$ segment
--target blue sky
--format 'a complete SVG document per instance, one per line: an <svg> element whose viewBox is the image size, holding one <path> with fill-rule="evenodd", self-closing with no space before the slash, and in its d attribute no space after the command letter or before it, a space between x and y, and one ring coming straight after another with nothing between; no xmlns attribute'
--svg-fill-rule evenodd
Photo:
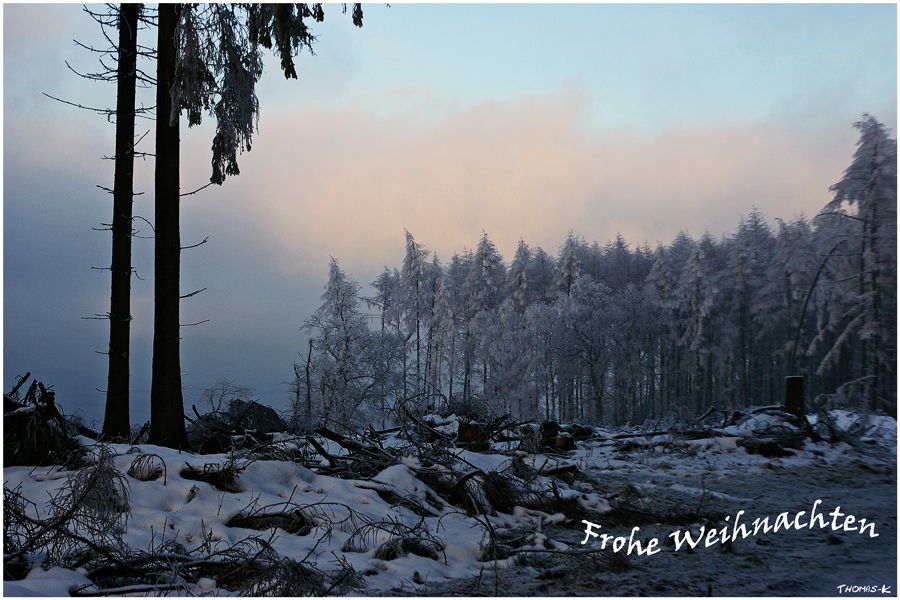
<svg viewBox="0 0 900 600"><path fill-rule="evenodd" d="M396 75L410 84L429 82L441 95L468 104L550 93L575 80L584 85L591 95L593 123L614 127L624 123L651 134L684 119L769 119L795 116L797 101L806 104L816 95L844 88L852 95L832 110L846 109L851 101L876 101L897 87L884 73L897 69L890 38L896 30L895 8L887 5L582 5L501 5L398 6L396 10L373 11L373 19L388 19L406 31L396 47L404 58ZM366 70L378 77L387 71L378 54L367 54ZM441 23L459 23L462 27L442 27Z"/></svg>
<svg viewBox="0 0 900 600"><path fill-rule="evenodd" d="M299 80L284 81L272 56L258 91L262 112L252 151L240 157L241 175L182 202L183 244L211 240L183 256L183 292L208 288L183 304L183 321L211 321L185 330L182 351L187 406L220 376L254 387L262 400L283 405L292 362L305 344L299 328L318 303L331 255L363 285L402 260L404 228L446 262L454 251L474 246L485 230L509 261L519 237L554 254L569 230L601 245L620 232L631 245L669 243L681 229L695 236L727 233L755 206L771 220L814 215L830 198L828 190L849 164L856 136L851 124L867 111L895 130L897 113L897 4L390 4L365 5L365 25L357 30L337 6L327 6L315 51L297 59ZM71 40L102 46L96 26L78 5L4 5L4 389L27 370L55 388L66 411L80 410L88 420L101 418L105 380L106 323L87 319L108 307L108 274L91 268L108 264L109 234L91 230L109 219L111 201L96 185L111 186L113 128L104 118L48 100L42 92L91 106L113 105L114 87L80 80L64 62L81 71L97 70L96 59ZM147 419L152 311L152 241L136 239L133 311L132 408L134 421ZM182 190L193 190L209 179L210 126L182 130ZM137 165L135 212L152 221L152 158ZM152 45L156 32L142 32Z"/></svg>
<svg viewBox="0 0 900 600"><path fill-rule="evenodd" d="M844 89L848 95L832 111L845 110L851 102L876 102L895 91L896 83L884 75L897 68L891 37L896 35L896 6L884 4L722 5L566 4L419 5L367 6L365 32L357 32L338 19L323 23L317 59L304 65L321 76L328 74L359 87L341 89L345 98L364 90L382 97L400 84L431 87L438 94L466 105L550 93L574 80L583 84L592 95L594 119L598 125L620 125L623 121L651 134L681 119L763 119L793 117L796 102L807 104L817 95Z"/></svg>

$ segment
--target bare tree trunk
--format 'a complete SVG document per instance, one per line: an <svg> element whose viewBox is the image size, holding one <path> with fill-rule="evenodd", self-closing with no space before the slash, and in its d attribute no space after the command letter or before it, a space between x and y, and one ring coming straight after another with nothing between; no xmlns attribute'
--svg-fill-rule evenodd
<svg viewBox="0 0 900 600"><path fill-rule="evenodd" d="M422 386L421 369L421 342L420 319L420 294L419 287L420 283L418 279L419 275L417 272L416 277L416 349L416 393L418 393L424 389Z"/></svg>
<svg viewBox="0 0 900 600"><path fill-rule="evenodd" d="M130 346L131 251L133 202L133 184L137 38L138 19L142 6L138 4L121 4L119 11L119 30L117 86L115 164L113 200L111 278L109 365L105 414L102 435L106 438L124 438L130 435L129 382L130 376L129 350Z"/></svg>
<svg viewBox="0 0 900 600"><path fill-rule="evenodd" d="M463 384L463 397L464 401L468 401L470 394L469 388L470 388L469 381L471 368L470 355L470 339L469 341L470 333L467 325L465 337L465 346L464 348L465 356L464 379Z"/></svg>
<svg viewBox="0 0 900 600"><path fill-rule="evenodd" d="M870 279L870 286L872 293L871 304L872 322L879 323L879 298L878 277L880 244L877 243L877 202L870 200L871 212L869 227L870 236L869 249L873 264L869 267ZM881 375L881 331L873 339L871 374L872 378L869 393L869 408L873 411L878 410L879 379ZM879 325L882 330L883 326Z"/></svg>
<svg viewBox="0 0 900 600"><path fill-rule="evenodd" d="M306 386L306 416L307 420L311 420L312 416L312 396L311 389L312 391L311 376L311 355L313 347L313 339L308 339L308 355L305 368Z"/></svg>
<svg viewBox="0 0 900 600"><path fill-rule="evenodd" d="M151 443L176 448L186 448L188 444L185 430L180 361L180 332L179 311L180 291L179 170L180 146L178 115L172 115L170 91L174 82L176 58L175 30L182 8L181 4L161 4L159 8L159 27L156 109L155 220L155 272L154 299L155 305L151 392L151 424L149 439Z"/></svg>
<svg viewBox="0 0 900 600"><path fill-rule="evenodd" d="M451 337L451 348L447 358L447 369L449 377L447 398L452 401L453 395L453 384L455 372L456 352L456 346L454 338ZM453 335L455 335L455 326L454 331Z"/></svg>

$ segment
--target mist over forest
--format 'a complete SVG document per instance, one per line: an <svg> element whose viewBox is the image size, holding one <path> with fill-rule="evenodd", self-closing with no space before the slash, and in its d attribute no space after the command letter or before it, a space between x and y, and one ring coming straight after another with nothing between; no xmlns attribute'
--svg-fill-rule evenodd
<svg viewBox="0 0 900 600"><path fill-rule="evenodd" d="M386 266L367 297L332 257L321 307L303 324L311 339L295 365L292 392L293 414L353 428L374 421L386 426L400 407L423 414L439 410L470 416L510 414L519 419L546 419L616 426L673 416L693 418L713 408L726 412L753 405L779 404L784 400L786 376L804 376L807 410L852 406L896 414L896 142L873 116L856 123L860 135L857 151L842 180L831 187L834 197L817 215L770 223L754 207L730 236L693 238L683 232L667 245L631 247L621 236L602 245L571 234L555 250L532 247L522 239L511 261L505 262L486 231L473 249L454 254L445 264L408 231L402 265Z"/></svg>

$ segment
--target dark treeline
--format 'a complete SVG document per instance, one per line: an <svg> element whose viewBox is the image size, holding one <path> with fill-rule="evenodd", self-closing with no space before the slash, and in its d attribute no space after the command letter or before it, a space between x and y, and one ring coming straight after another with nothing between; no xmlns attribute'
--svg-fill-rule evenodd
<svg viewBox="0 0 900 600"><path fill-rule="evenodd" d="M756 209L740 221L734 233L717 240L707 234L697 240L682 232L668 246L632 248L620 237L601 246L570 234L554 255L521 241L509 265L505 263L486 233L475 247L442 263L407 231L405 258L400 268L386 268L372 284L374 295L361 297L361 287L344 273L333 258L322 306L304 323L311 340L294 369L293 401L296 415L346 425L393 422L401 406L415 412L440 409L616 425L672 416L693 417L713 406L720 410L783 402L785 376L805 375L807 412L826 406L852 405L896 414L896 142L878 122L867 116L855 126L861 131L858 149L843 179L832 187L835 196L812 221L802 217L770 225Z"/></svg>

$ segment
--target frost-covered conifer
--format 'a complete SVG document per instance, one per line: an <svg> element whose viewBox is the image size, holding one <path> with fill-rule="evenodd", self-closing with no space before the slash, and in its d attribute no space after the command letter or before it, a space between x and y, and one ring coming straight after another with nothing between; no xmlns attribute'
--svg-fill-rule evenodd
<svg viewBox="0 0 900 600"><path fill-rule="evenodd" d="M551 302L554 297L556 292L555 285L558 275L558 271L555 262L549 254L538 246L533 252L533 256L528 271L528 279L530 287L529 298L529 303L536 302Z"/></svg>
<svg viewBox="0 0 900 600"><path fill-rule="evenodd" d="M560 253L559 270L557 284L559 290L567 296L571 294L571 289L579 274L579 262L578 258L579 248L579 242L570 232L565 243Z"/></svg>
<svg viewBox="0 0 900 600"><path fill-rule="evenodd" d="M360 311L359 284L345 274L340 268L337 260L332 258L329 273L322 304L313 315L304 322L304 330L311 336L313 375L312 388L324 422L347 427L360 422L365 404L378 391L375 355L380 348L378 336L368 328L366 315Z"/></svg>
<svg viewBox="0 0 900 600"><path fill-rule="evenodd" d="M531 261L531 252L524 240L520 239L512 262L509 269L508 276L508 286L506 292L506 296L512 299L517 311L523 311L527 306L529 299L529 291L528 274Z"/></svg>
<svg viewBox="0 0 900 600"><path fill-rule="evenodd" d="M406 338L412 346L413 381L411 390L407 391L411 395L418 395L422 390L422 378L423 358L422 354L423 322L425 283L429 252L422 245L417 243L411 233L406 230L406 253L400 274L401 302L402 312Z"/></svg>
<svg viewBox="0 0 900 600"><path fill-rule="evenodd" d="M701 412L701 378L705 375L700 370L707 364L709 352L707 326L716 291L712 284L710 273L704 260L704 255L699 244L695 245L681 273L678 285L675 290L675 297L677 304L677 317L680 336L676 342L687 349L689 358L685 362L691 378L690 386L693 403L692 410Z"/></svg>
<svg viewBox="0 0 900 600"><path fill-rule="evenodd" d="M489 310L497 308L503 300L503 292L506 287L506 269L501 257L494 244L484 232L472 258L472 265L466 283L467 293L473 312Z"/></svg>
<svg viewBox="0 0 900 600"><path fill-rule="evenodd" d="M873 410L883 404L895 407L896 373L896 250L897 195L896 139L890 138L886 128L869 114L854 125L860 132L857 149L843 178L830 189L836 194L821 213L819 220L829 223L822 227L831 227L835 237L846 239L849 252L857 254L856 260L835 262L842 267L840 274L831 278L839 286L842 278L855 279L853 288L846 291L843 315L833 314L817 337L816 342L823 342L829 333L836 338L818 368L820 374L837 367L839 358L844 351L855 355L853 362L858 366L857 375ZM840 309L833 304L829 312L835 313Z"/></svg>

